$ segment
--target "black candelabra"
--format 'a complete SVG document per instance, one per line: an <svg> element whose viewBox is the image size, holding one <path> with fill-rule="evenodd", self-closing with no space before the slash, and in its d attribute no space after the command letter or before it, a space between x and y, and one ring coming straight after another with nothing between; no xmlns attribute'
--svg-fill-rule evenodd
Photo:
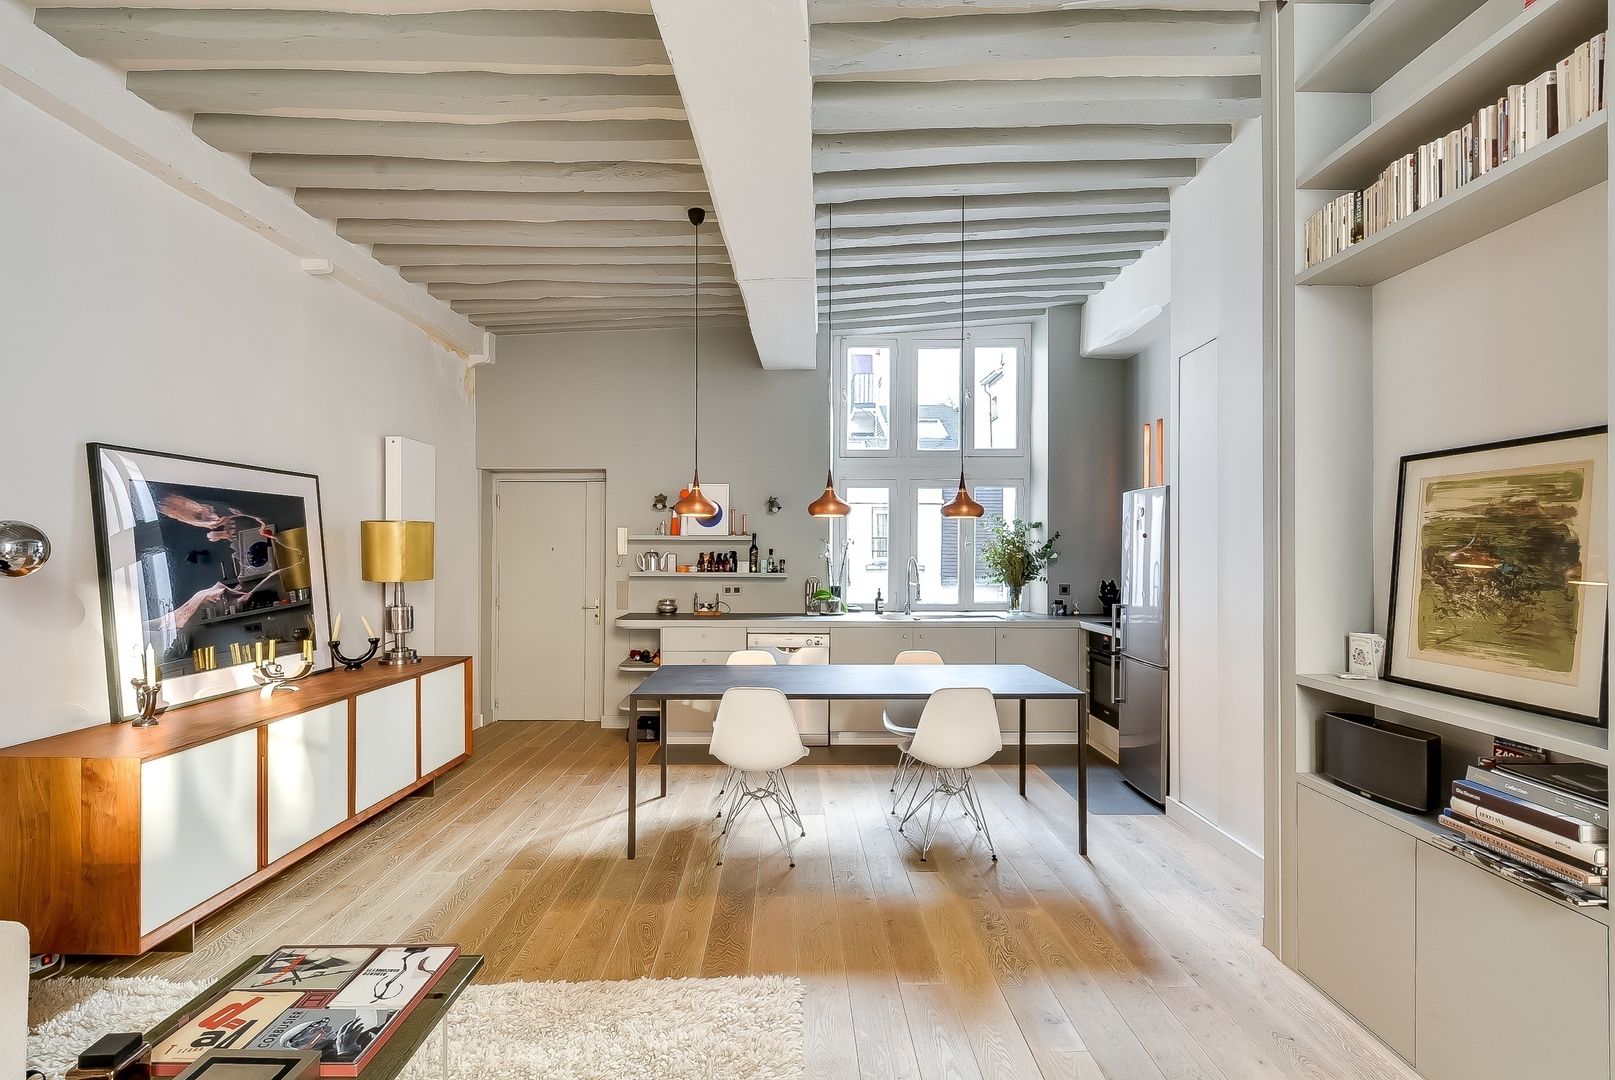
<svg viewBox="0 0 1615 1080"><path fill-rule="evenodd" d="M340 652L340 642L334 639L327 644L335 661L341 664L347 671L358 671L377 654L381 640L378 636L368 638L369 648L363 655L351 658L344 655Z"/></svg>

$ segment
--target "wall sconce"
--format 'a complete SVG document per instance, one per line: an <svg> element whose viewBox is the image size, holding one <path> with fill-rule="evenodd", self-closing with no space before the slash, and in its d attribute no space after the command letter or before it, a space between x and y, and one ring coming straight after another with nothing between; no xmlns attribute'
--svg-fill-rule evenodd
<svg viewBox="0 0 1615 1080"><path fill-rule="evenodd" d="M36 527L28 523L14 520L2 520L0 524L0 575L11 577L23 577L41 568L49 559L51 552L49 537Z"/></svg>

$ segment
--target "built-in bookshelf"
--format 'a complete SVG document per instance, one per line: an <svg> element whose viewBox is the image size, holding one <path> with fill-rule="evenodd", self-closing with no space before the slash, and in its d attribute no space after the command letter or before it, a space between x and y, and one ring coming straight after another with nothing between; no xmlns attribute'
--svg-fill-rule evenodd
<svg viewBox="0 0 1615 1080"><path fill-rule="evenodd" d="M1611 767L1608 729L1385 680L1342 680L1347 633L1385 630L1397 460L1404 455L1607 422L1608 334L1608 215L1591 192L1611 175L1607 112L1594 112L1319 263L1305 265L1306 223L1327 202L1373 185L1390 163L1472 120L1512 86L1538 77L1609 27L1612 0L1378 0L1366 4L1302 0L1278 11L1275 133L1280 234L1273 273L1279 341L1280 657L1276 825L1266 851L1269 942L1286 963L1306 975L1427 1077L1485 1078L1553 1073L1612 1077L1609 910L1557 899L1463 849L1431 814L1404 811L1342 787L1321 773L1320 720L1327 711L1366 712L1441 735L1443 777L1459 775L1499 738L1531 745L1560 758ZM1575 281L1586 282L1598 246L1597 279L1576 301L1509 307L1508 283L1535 273L1555 282L1558 240L1532 247L1532 231L1578 239ZM1495 982L1484 938L1514 941L1523 969L1544 961L1531 950L1562 932L1578 945L1554 957L1554 1007L1528 989ZM1471 374L1486 390L1458 395L1479 433L1445 419L1437 385ZM1511 396L1539 381L1568 387L1585 372L1579 399L1573 388L1523 417L1511 414ZM1489 1007L1474 1015L1430 1004L1483 983ZM1450 335L1465 345L1443 349L1443 328L1456 318L1509 333ZM1431 929L1432 918L1474 929L1472 954ZM1372 957L1373 972L1330 970L1330 955ZM1351 873L1332 875L1327 860L1349 845ZM1492 1029L1506 1000L1508 1037L1499 1041ZM1387 940L1414 942L1404 955L1387 953ZM1489 392L1497 415L1472 407ZM1495 378L1499 370L1517 370L1519 385ZM1334 933L1325 949L1305 934ZM1578 351L1557 347L1569 337L1586 346ZM1493 925L1502 909L1516 925Z"/></svg>

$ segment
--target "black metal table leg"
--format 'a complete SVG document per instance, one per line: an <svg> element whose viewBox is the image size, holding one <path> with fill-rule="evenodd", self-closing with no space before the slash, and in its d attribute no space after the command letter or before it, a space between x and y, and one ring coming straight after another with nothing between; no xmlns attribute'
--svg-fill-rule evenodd
<svg viewBox="0 0 1615 1080"><path fill-rule="evenodd" d="M637 797L637 760L638 726L637 701L630 696L630 720L628 736L628 821L627 858L631 860L636 856Z"/></svg>
<svg viewBox="0 0 1615 1080"><path fill-rule="evenodd" d="M1027 702L1024 698L1019 701L1019 737L1020 745L1019 768L1019 790L1022 797L1026 797L1027 787Z"/></svg>
<svg viewBox="0 0 1615 1080"><path fill-rule="evenodd" d="M1087 853L1088 806L1087 801L1087 774L1089 714L1087 698L1079 698L1078 789L1079 820L1078 825L1078 841L1079 855L1086 857Z"/></svg>
<svg viewBox="0 0 1615 1080"><path fill-rule="evenodd" d="M667 728L667 704L664 698L658 705L658 732L660 767L660 789L662 798L667 796L668 782L668 760L669 748Z"/></svg>

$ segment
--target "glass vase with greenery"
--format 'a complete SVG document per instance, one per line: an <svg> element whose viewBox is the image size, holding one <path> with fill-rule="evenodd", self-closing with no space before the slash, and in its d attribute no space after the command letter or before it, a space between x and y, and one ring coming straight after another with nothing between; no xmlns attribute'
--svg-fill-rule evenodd
<svg viewBox="0 0 1615 1080"><path fill-rule="evenodd" d="M1062 535L1058 531L1040 544L1035 535L1044 528L1043 522L1028 522L1018 519L1007 521L1001 518L986 527L990 536L981 549L981 559L991 581L1007 586L1010 611L1019 612L1022 608L1023 590L1028 583L1044 579L1048 566L1059 558L1055 545Z"/></svg>

